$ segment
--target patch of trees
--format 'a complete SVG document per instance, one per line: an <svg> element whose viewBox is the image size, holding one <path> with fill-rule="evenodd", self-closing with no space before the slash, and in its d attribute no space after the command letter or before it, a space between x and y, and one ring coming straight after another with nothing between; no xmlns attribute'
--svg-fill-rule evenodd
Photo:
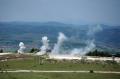
<svg viewBox="0 0 120 79"><path fill-rule="evenodd" d="M32 48L30 51L30 53L35 53L40 51L40 50L36 48Z"/></svg>
<svg viewBox="0 0 120 79"><path fill-rule="evenodd" d="M98 51L96 48L96 50L88 52L86 55L87 56L95 56L106 57L110 57L115 56L116 57L120 57L120 52L118 52L114 54L113 54L109 52L103 51Z"/></svg>
<svg viewBox="0 0 120 79"><path fill-rule="evenodd" d="M3 49L0 49L0 53L3 53Z"/></svg>
<svg viewBox="0 0 120 79"><path fill-rule="evenodd" d="M115 57L120 57L120 52L117 52L115 55Z"/></svg>
<svg viewBox="0 0 120 79"><path fill-rule="evenodd" d="M107 57L111 57L113 55L107 52L102 51L98 51L96 48L96 50L88 52L86 55L89 56L96 56Z"/></svg>

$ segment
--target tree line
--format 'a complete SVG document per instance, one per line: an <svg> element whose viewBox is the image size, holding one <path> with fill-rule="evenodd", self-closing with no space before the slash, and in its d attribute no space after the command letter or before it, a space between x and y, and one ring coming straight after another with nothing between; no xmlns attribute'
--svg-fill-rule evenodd
<svg viewBox="0 0 120 79"><path fill-rule="evenodd" d="M86 52L86 56L95 56L106 57L110 57L115 56L116 57L120 57L120 52L117 52L114 54L111 53L106 51L98 51L96 48L96 50L88 52L87 54Z"/></svg>

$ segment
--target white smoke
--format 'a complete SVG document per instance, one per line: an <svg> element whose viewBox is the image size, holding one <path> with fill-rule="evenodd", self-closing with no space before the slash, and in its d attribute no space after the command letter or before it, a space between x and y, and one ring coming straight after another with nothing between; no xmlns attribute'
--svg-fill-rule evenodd
<svg viewBox="0 0 120 79"><path fill-rule="evenodd" d="M59 54L61 49L60 49L65 40L67 40L67 37L61 32L60 32L58 37L57 42L54 46L52 52L52 54Z"/></svg>
<svg viewBox="0 0 120 79"><path fill-rule="evenodd" d="M40 51L36 53L38 54L36 55L41 55L45 54L48 49L50 49L49 45L49 41L47 36L42 37L42 40L41 40L43 44L40 48Z"/></svg>
<svg viewBox="0 0 120 79"><path fill-rule="evenodd" d="M44 36L43 38L42 36L42 42L43 44L40 49L42 50L40 51L47 51L45 50L49 49L49 41L47 37L48 36Z"/></svg>
<svg viewBox="0 0 120 79"><path fill-rule="evenodd" d="M71 51L71 55L78 55L76 56L80 55L84 55L88 52L94 49L96 46L94 43L94 40L88 40L85 47L81 48L77 49L79 48L75 48Z"/></svg>
<svg viewBox="0 0 120 79"><path fill-rule="evenodd" d="M87 35L89 38L86 42L86 46L82 48L75 48L72 50L71 51L71 55L84 55L95 48L96 46L94 42L95 41L94 37L95 33L96 33L102 30L103 29L99 26L101 25L96 25L98 26L89 27L89 29L87 33ZM92 38L91 39L91 37L92 37Z"/></svg>
<svg viewBox="0 0 120 79"><path fill-rule="evenodd" d="M20 42L19 45L20 48L18 49L18 53L22 54L23 53L24 53L25 48L26 48L23 42Z"/></svg>
<svg viewBox="0 0 120 79"><path fill-rule="evenodd" d="M90 51L94 49L96 46L94 42L94 40L88 40L87 43L87 45L84 49L83 55L84 54L85 54Z"/></svg>
<svg viewBox="0 0 120 79"><path fill-rule="evenodd" d="M72 49L74 50L69 50L70 53L67 55L73 56L78 55L76 56L83 55L84 55L95 48L96 47L95 42L94 36L95 34L96 33L102 30L103 29L99 26L101 25L96 25L98 26L89 27L89 29L87 33L88 38L85 43L86 43L86 46L85 47L77 48ZM62 55L60 54L62 49L61 48L64 42L65 41L69 39L61 32L60 32L57 39L57 42L54 46L52 51L50 55L52 56L53 55ZM44 36L43 38L42 36L42 42L43 44L40 49L41 51L37 53L37 55L41 55L45 54L47 49L49 49L49 41L47 37L48 36ZM68 53L63 53L66 54ZM66 52L65 50L64 52Z"/></svg>
<svg viewBox="0 0 120 79"><path fill-rule="evenodd" d="M92 37L93 35L94 37L94 34L100 31L102 31L102 27L98 24L97 25L93 26L95 25L91 26L93 25L89 26L89 31L88 29L87 35Z"/></svg>

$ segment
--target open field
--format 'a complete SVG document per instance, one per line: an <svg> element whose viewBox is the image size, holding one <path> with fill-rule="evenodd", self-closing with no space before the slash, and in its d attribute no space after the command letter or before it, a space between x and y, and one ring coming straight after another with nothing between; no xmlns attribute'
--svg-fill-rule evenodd
<svg viewBox="0 0 120 79"><path fill-rule="evenodd" d="M34 73L30 72L32 73L3 73L1 74L0 72L0 79L120 79L120 74L103 74L89 73Z"/></svg>
<svg viewBox="0 0 120 79"><path fill-rule="evenodd" d="M31 70L42 71L49 71L51 72L37 72L39 73L31 72L19 72L15 73L9 72L0 73L0 79L38 79L36 78L43 79L120 79L120 74L118 73L97 73L94 71L101 71L110 72L108 71L116 72L120 72L120 63L114 63L110 61L103 61L105 62L99 61L90 62L86 61L88 62L82 62L84 61L73 59L75 60L64 60L66 59L60 60L51 59L47 60L43 60L45 61L41 64L38 63L33 56L26 56L14 58L14 56L13 55L13 59L9 59L6 61L0 62L0 67L4 69L2 70L9 70L7 71L16 70L28 70L33 71ZM69 74L69 71L80 71L79 73L75 72L70 72ZM96 73L89 73L90 70L92 70ZM55 72L50 73L52 72L51 71L60 71L59 73ZM68 71L66 72L60 72L62 71ZM85 73L83 72L81 71L85 71Z"/></svg>
<svg viewBox="0 0 120 79"><path fill-rule="evenodd" d="M120 63L113 63L109 61L103 62L99 61L89 62L83 62L79 60L46 60L42 63L44 64L39 65L41 64L38 64L38 61L36 61L35 62L34 57L31 57L27 59L17 59L9 60L4 62L0 62L0 66L2 67L3 66L2 64L8 65L7 66L7 67L5 66L6 69L14 69L12 70L17 69L28 69L43 70L93 70L108 71L120 71Z"/></svg>

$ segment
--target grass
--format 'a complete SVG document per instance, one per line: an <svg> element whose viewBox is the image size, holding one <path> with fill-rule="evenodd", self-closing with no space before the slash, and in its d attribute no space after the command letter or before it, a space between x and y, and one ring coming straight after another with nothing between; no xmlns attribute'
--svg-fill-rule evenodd
<svg viewBox="0 0 120 79"><path fill-rule="evenodd" d="M47 61L43 61L45 62L41 65L37 63L34 62L36 61L32 58L29 59L23 59L15 60L11 60L4 62L0 62L0 68L10 69L14 70L19 69L29 69L34 70L32 69L39 70L88 70L86 71L90 70L107 71L120 71L120 64L108 62L97 62L99 61L88 63L84 63L79 61L75 62L71 61L65 61L67 60L57 62L54 60L52 60L56 62L51 62L51 63ZM120 79L120 74L109 74L107 73L108 74L103 73L105 74L97 73L74 73L76 72L72 73L36 73L30 72L28 73L0 73L0 79ZM5 66L6 65L8 66Z"/></svg>
<svg viewBox="0 0 120 79"><path fill-rule="evenodd" d="M30 72L32 73L0 73L0 79L120 79L120 74L103 74L89 73L34 73Z"/></svg>
<svg viewBox="0 0 120 79"><path fill-rule="evenodd" d="M23 60L12 60L5 62L8 66L7 69L14 69L12 70L17 69L28 69L43 70L93 70L108 71L120 71L120 64L105 63L103 64L100 62L85 63L75 63L67 61L57 62L58 63L53 63L47 62L49 61L43 62L45 63L41 65L37 63L37 65L33 59L25 59Z"/></svg>

